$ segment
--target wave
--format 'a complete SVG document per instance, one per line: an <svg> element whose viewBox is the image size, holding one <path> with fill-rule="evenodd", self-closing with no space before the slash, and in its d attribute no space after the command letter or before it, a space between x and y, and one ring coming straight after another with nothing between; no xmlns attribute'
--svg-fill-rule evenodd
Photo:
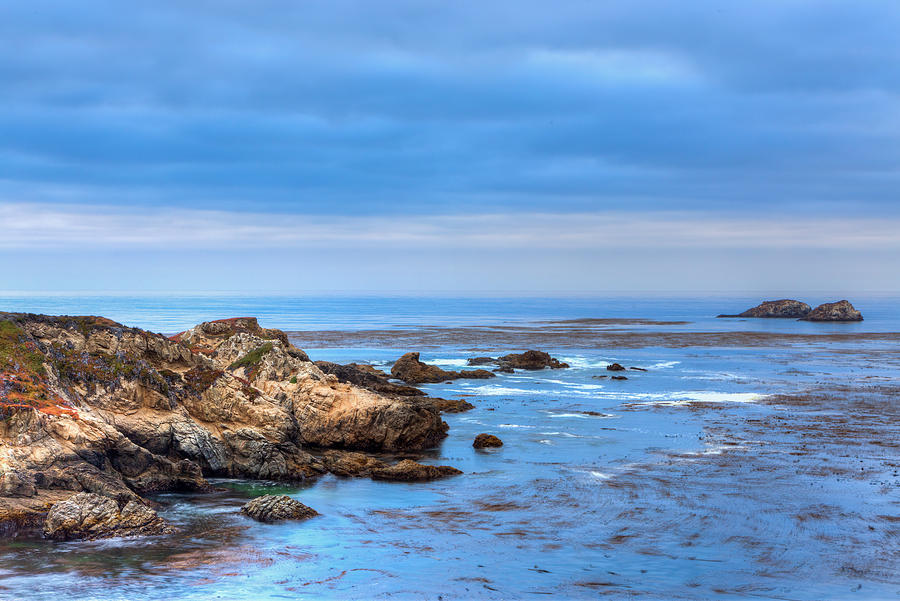
<svg viewBox="0 0 900 601"><path fill-rule="evenodd" d="M694 403L751 403L759 401L768 395L757 393L736 393L712 391L684 391L655 395L642 395L646 400L642 402L630 403L625 404L634 405L675 406L688 405Z"/></svg>

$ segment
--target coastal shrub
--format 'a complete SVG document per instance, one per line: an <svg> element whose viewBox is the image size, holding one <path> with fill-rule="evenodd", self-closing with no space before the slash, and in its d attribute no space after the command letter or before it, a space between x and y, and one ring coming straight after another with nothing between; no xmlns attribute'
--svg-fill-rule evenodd
<svg viewBox="0 0 900 601"><path fill-rule="evenodd" d="M227 369L231 370L248 367L252 368L259 364L263 357L273 349L273 343L265 343L245 355L231 364Z"/></svg>
<svg viewBox="0 0 900 601"><path fill-rule="evenodd" d="M295 375L290 378L290 383L292 384L296 384L298 380L296 375Z"/></svg>

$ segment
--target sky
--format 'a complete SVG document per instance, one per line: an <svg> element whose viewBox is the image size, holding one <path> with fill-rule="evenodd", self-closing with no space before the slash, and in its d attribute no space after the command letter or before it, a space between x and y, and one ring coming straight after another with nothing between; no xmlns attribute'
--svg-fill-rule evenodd
<svg viewBox="0 0 900 601"><path fill-rule="evenodd" d="M445 293L462 292L606 293L620 291L900 291L900 3L879 1L506 1L168 1L147 2L34 0L0 3L0 256L0 290L68 290Z"/></svg>

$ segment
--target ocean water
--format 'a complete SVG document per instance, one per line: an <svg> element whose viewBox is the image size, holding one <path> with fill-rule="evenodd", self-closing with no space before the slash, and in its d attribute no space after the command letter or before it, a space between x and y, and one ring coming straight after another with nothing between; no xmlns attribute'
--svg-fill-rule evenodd
<svg viewBox="0 0 900 601"><path fill-rule="evenodd" d="M214 494L160 494L161 514L181 529L171 537L58 544L27 536L0 542L0 599L518 599L550 594L565 599L900 599L900 475L895 420L866 422L862 438L850 425L837 434L814 427L833 418L854 419L843 399L862 395L868 413L892 415L900 373L898 338L873 334L900 332L898 298L852 298L867 320L857 324L814 324L789 320L714 319L715 314L739 312L761 300L735 297L697 298L348 298L11 295L0 298L0 310L103 315L130 325L172 334L204 320L242 315L257 315L262 325L289 330L296 341L334 339L334 344L304 347L313 359L368 362L386 370L401 353L416 349L417 332L440 328L467 334L465 343L429 338L421 359L448 369L461 369L470 356L534 347L570 363L570 369L502 374L492 380L462 380L423 387L433 396L468 399L476 409L446 416L450 437L420 460L459 467L465 475L428 484L389 483L327 476L303 485L223 480ZM236 513L242 502L265 492L287 492L323 515L301 523L257 524ZM779 404L771 396L842 389L833 404ZM503 448L477 452L470 444L479 432L495 433L505 442ZM625 381L611 381L606 366L615 361L631 368ZM608 346L607 330L620 338L642 335L640 344ZM666 323L600 322L584 331L582 319L649 320ZM374 339L358 331L404 332L392 345L390 335ZM518 332L514 348L500 335L509 328ZM310 335L311 330L339 331L337 339ZM555 331L554 338L540 338L545 326ZM710 332L721 334L712 345L704 336ZM534 345L518 344L534 331ZM747 338L742 332L775 336Z"/></svg>

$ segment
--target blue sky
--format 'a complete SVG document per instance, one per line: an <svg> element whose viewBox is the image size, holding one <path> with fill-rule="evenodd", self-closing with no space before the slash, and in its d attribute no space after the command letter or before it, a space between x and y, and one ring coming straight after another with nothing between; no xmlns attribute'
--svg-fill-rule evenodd
<svg viewBox="0 0 900 601"><path fill-rule="evenodd" d="M621 290L900 290L900 97L900 5L889 2L532 2L527 0L483 2L152 2L126 8L119 2L38 1L0 4L0 198L2 289L330 291L534 291L599 292Z"/></svg>

